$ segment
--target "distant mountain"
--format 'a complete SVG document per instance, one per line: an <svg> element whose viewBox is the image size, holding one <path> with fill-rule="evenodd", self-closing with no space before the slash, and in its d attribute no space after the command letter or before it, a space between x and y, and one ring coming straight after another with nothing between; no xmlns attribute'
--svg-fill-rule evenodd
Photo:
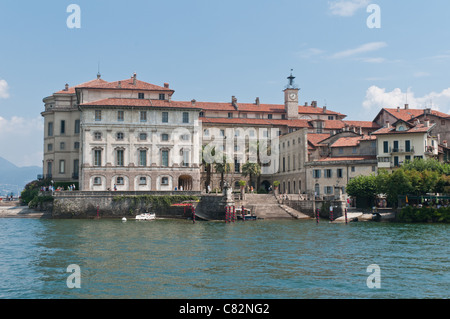
<svg viewBox="0 0 450 319"><path fill-rule="evenodd" d="M22 167L18 167L12 163L1 157L0 158L0 194L2 193L1 189L8 189L12 187L17 189L18 188L20 192L27 183L36 179L38 174L42 174L42 168L37 166Z"/></svg>

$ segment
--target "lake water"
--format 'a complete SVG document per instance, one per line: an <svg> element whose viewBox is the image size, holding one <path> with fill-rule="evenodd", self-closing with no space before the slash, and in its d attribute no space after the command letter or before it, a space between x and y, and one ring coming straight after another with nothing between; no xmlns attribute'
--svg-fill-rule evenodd
<svg viewBox="0 0 450 319"><path fill-rule="evenodd" d="M322 220L318 225L312 220L270 221L266 220L231 223L172 220L141 221L95 220L9 219L0 219L0 299L53 298L138 298L157 299L190 298L224 299L233 298L258 299L349 298L446 298L450 296L449 234L450 226L443 224L407 224L364 222L346 224L332 224ZM71 263L80 266L81 288L68 289L67 278L72 274L66 270ZM368 288L367 279L373 272L367 272L367 266L378 264L380 288Z"/></svg>

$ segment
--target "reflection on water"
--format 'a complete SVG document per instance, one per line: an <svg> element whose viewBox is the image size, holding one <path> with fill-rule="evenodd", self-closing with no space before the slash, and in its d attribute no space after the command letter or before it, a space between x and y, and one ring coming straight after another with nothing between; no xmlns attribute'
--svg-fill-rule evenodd
<svg viewBox="0 0 450 319"><path fill-rule="evenodd" d="M180 220L160 220L145 222L110 220L46 220L0 219L0 298L250 298L292 299L309 298L448 298L450 285L447 238L449 225L368 223L334 224L323 222L318 225L313 221L253 221L228 224L217 222L192 222ZM74 263L81 267L81 289L68 289L66 267ZM381 269L381 289L369 289L366 284L367 266L377 264Z"/></svg>

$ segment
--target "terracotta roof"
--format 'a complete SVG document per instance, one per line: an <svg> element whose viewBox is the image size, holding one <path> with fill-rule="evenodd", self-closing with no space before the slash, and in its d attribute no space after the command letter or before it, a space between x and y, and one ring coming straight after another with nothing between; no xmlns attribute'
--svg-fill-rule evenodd
<svg viewBox="0 0 450 319"><path fill-rule="evenodd" d="M308 133L307 136L308 142L312 144L314 146L318 146L320 143L322 141L331 136L329 135L331 134L324 134L312 133Z"/></svg>
<svg viewBox="0 0 450 319"><path fill-rule="evenodd" d="M352 121L344 120L343 122L348 125L351 126L365 128L380 128L380 127L377 123L370 121Z"/></svg>
<svg viewBox="0 0 450 319"><path fill-rule="evenodd" d="M329 157L318 160L318 162L323 162L342 161L353 161L372 160L376 160L376 156L357 156L353 157Z"/></svg>
<svg viewBox="0 0 450 319"><path fill-rule="evenodd" d="M102 79L95 79L90 81L71 87L69 87L68 90L62 90L55 93L53 94L75 94L75 88L82 87L94 87L102 85L108 83L108 82Z"/></svg>
<svg viewBox="0 0 450 319"><path fill-rule="evenodd" d="M432 129L434 125L426 126L423 124L417 124L409 129L402 131L396 131L396 127L392 126L388 127L384 127L372 133L372 135L393 134L399 134L420 133L425 133Z"/></svg>
<svg viewBox="0 0 450 319"><path fill-rule="evenodd" d="M118 89L131 90L154 91L165 91L174 92L173 90L167 87L163 87L142 81L136 79L134 84L134 78L129 78L124 80L112 82L107 82L103 84L94 86L97 89ZM77 87L84 88L81 85ZM92 87L91 85L87 88Z"/></svg>
<svg viewBox="0 0 450 319"><path fill-rule="evenodd" d="M335 141L331 146L332 147L352 147L357 146L359 145L361 141L365 141L376 140L376 136L369 136L365 135L367 136L347 137L343 137Z"/></svg>
<svg viewBox="0 0 450 319"><path fill-rule="evenodd" d="M283 126L301 128L308 128L309 124L307 120L286 120L268 119L234 118L210 118L202 117L198 119L205 123L225 124L232 125L237 124L246 125L250 124L251 125L256 125L277 126Z"/></svg>
<svg viewBox="0 0 450 319"><path fill-rule="evenodd" d="M194 106L189 102L179 102L164 100L151 100L147 99L125 98L109 98L85 103L84 103L79 106L108 106L131 107L154 107L173 108L200 109Z"/></svg>
<svg viewBox="0 0 450 319"><path fill-rule="evenodd" d="M398 109L394 108L384 108L382 109L386 111L390 114L398 119L401 119L405 121L409 121L414 118L419 116L424 115L424 109L406 109L402 108ZM450 115L439 111L434 110L430 110L431 114L439 117L448 118L450 117Z"/></svg>

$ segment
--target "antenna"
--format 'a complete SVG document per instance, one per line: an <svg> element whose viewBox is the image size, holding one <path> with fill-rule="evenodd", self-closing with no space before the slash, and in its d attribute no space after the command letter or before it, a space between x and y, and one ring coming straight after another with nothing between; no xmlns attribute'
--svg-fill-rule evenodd
<svg viewBox="0 0 450 319"><path fill-rule="evenodd" d="M100 79L101 75L100 70L100 59L98 62L98 68L97 79Z"/></svg>

